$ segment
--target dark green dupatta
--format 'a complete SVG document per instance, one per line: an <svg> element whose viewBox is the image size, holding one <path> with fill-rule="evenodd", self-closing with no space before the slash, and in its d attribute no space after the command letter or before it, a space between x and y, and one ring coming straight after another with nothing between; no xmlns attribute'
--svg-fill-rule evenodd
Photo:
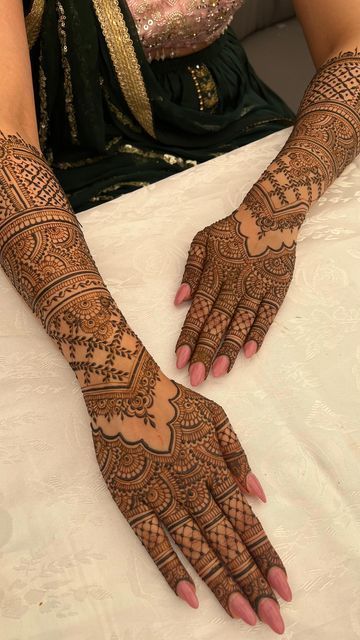
<svg viewBox="0 0 360 640"><path fill-rule="evenodd" d="M208 159L293 124L296 116L279 97L257 77L234 33L229 29L214 43L202 51L185 57L147 63L133 19L124 0L34 0L27 25L29 35L32 10L43 4L40 29L31 48L31 56L41 147L77 212L183 170Z"/></svg>

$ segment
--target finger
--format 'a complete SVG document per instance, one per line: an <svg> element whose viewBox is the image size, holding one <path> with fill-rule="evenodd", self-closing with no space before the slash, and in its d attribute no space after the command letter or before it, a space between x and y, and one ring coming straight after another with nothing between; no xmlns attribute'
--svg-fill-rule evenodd
<svg viewBox="0 0 360 640"><path fill-rule="evenodd" d="M251 470L247 457L241 444L225 412L221 406L214 402L211 405L215 426L215 430L222 455L229 469L239 484L242 491L247 492L258 497L264 502L266 502L266 497L263 489L259 481L255 475Z"/></svg>
<svg viewBox="0 0 360 640"><path fill-rule="evenodd" d="M233 484L230 478L225 481L219 481L211 483L211 491L222 510L228 518L235 529L240 535L242 540L255 561L264 577L270 582L269 572L272 567L277 567L281 569L286 577L286 570L279 556L273 547L264 531L262 526L245 497L235 482ZM285 592L280 592L277 586L272 582L281 597L287 596Z"/></svg>
<svg viewBox="0 0 360 640"><path fill-rule="evenodd" d="M203 580L212 591L220 603L229 615L233 617L242 617L241 612L243 597L239 590L239 587L205 539L198 525L182 505L176 504L169 512L162 515L162 520L172 538Z"/></svg>
<svg viewBox="0 0 360 640"><path fill-rule="evenodd" d="M256 317L246 338L246 343L244 346L244 353L246 357L251 357L255 352L258 352L270 327L274 320L280 305L268 299L263 299L257 311ZM254 341L257 346L256 351L252 348L250 349L249 341Z"/></svg>
<svg viewBox="0 0 360 640"><path fill-rule="evenodd" d="M262 598L270 597L276 600L275 596L270 586L260 571L253 558L249 553L240 536L216 502L211 492L207 488L206 507L202 507L202 501L198 501L196 495L193 503L189 508L194 518L200 526L207 541L220 558L233 578L238 583L253 609L257 610L259 603ZM251 615L251 607L248 614ZM224 472L229 473L226 468Z"/></svg>
<svg viewBox="0 0 360 640"><path fill-rule="evenodd" d="M192 608L197 608L199 604L195 592L195 586L193 581L173 549L157 516L154 511L144 504L138 506L137 511L132 516L128 516L128 522L144 546L173 591L188 603Z"/></svg>
<svg viewBox="0 0 360 640"><path fill-rule="evenodd" d="M175 304L179 304L186 299L188 299L193 296L198 286L205 262L206 258L207 230L202 230L196 234L190 246L187 260L182 279L182 283L175 297ZM185 282L189 286L188 289L182 286Z"/></svg>
<svg viewBox="0 0 360 640"><path fill-rule="evenodd" d="M221 284L221 278L218 272L208 265L203 275L198 289L186 316L184 324L175 348L178 358L180 355L180 348L186 345L190 350L190 355L196 344L200 332L208 315L211 310L220 290ZM181 359L181 366L185 365L189 357L188 353L184 361Z"/></svg>
<svg viewBox="0 0 360 640"><path fill-rule="evenodd" d="M202 363L205 368L205 377L207 376L213 360L224 337L224 335L230 323L236 307L236 300L233 295L225 291L221 291L199 334L198 339L191 358L191 364Z"/></svg>
<svg viewBox="0 0 360 640"><path fill-rule="evenodd" d="M250 329L254 321L259 304L260 302L249 297L244 297L237 307L230 324L223 342L218 352L218 357L215 362L213 368L213 375L218 376L230 371L234 364L239 352L243 345ZM220 357L221 361L219 362Z"/></svg>
<svg viewBox="0 0 360 640"><path fill-rule="evenodd" d="M247 491L246 482L246 478L251 469L247 457L241 444L236 434L233 429L225 412L221 406L214 402L211 407L214 420L215 430L222 455L228 467L231 472L239 482L244 490Z"/></svg>

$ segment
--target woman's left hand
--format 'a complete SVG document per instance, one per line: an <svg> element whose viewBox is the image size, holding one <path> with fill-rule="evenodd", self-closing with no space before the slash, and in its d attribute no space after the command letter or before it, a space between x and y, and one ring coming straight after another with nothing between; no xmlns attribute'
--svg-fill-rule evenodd
<svg viewBox="0 0 360 640"><path fill-rule="evenodd" d="M263 214L255 199L248 196L239 208L227 217L207 227L196 235L191 245L181 285L175 297L175 304L179 304L185 300L192 299L176 348L178 369L190 362L190 380L193 387L204 381L211 368L214 376L219 376L231 370L242 346L246 357L251 357L260 347L284 299L292 278L295 262L296 241L299 225L297 216L291 216L288 212L277 215Z"/></svg>

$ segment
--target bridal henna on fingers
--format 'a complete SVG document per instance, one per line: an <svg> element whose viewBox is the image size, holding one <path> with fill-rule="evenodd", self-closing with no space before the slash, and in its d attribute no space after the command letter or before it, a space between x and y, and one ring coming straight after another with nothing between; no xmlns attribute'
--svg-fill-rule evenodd
<svg viewBox="0 0 360 640"><path fill-rule="evenodd" d="M280 239L278 235L270 239L262 216L256 214L256 209L247 205L245 200L242 207L226 218L212 225L196 236L193 247L190 252L183 280L189 283L194 294L192 303L176 346L176 350L188 348L193 373L192 382L196 384L207 376L215 356L226 358L227 371L231 369L244 342L253 340L259 348L284 299L292 277L295 261L295 227L285 230ZM282 218L277 223L279 227L286 224ZM199 377L194 376L199 370Z"/></svg>
<svg viewBox="0 0 360 640"><path fill-rule="evenodd" d="M250 190L237 210L227 217L197 233L191 245L181 285L175 297L176 305L190 298L192 302L176 346L177 366L181 368L190 362L190 381L195 386L204 380L212 366L215 377L231 369L242 348L246 357L252 357L259 349L285 297L292 278L295 262L297 235L310 207L355 158L360 150L360 53L356 47L354 51L341 52L325 61L319 68L307 88L300 105L294 127L285 145Z"/></svg>
<svg viewBox="0 0 360 640"><path fill-rule="evenodd" d="M0 259L4 271L57 346L77 377L90 418L96 458L108 488L116 504L174 592L196 608L198 604L193 580L170 543L170 536L230 616L240 617L251 626L256 621L255 612L278 633L282 633L283 623L273 590L286 597L286 575L282 562L270 543L244 495L251 472L244 452L223 410L215 403L166 378L125 319L102 279L88 248L81 226L56 178L40 152L17 135L4 136L0 137Z"/></svg>
<svg viewBox="0 0 360 640"><path fill-rule="evenodd" d="M277 602L267 576L272 566L281 569L286 583L285 572L282 562L270 543L240 488L245 485L250 469L246 456L221 407L178 384L166 379L160 372L154 396L140 397L136 388L119 391L118 387L102 392L93 387L85 396L91 417L95 449L100 468L113 498L173 590L181 580L191 580L164 534L164 528L230 615L241 612L241 618L250 624L254 624L253 610L279 633L283 624L276 604L267 612L268 605L260 607L265 598ZM133 412L129 412L129 395L138 399L139 416L143 403L153 417L153 422L133 422ZM149 360L146 358L136 366L141 368L139 379L154 379L154 373L148 374ZM238 602L232 596L238 592Z"/></svg>

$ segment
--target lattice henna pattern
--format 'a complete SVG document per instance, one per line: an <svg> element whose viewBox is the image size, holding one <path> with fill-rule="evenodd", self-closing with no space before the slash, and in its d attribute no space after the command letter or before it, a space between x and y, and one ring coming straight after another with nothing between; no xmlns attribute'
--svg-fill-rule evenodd
<svg viewBox="0 0 360 640"><path fill-rule="evenodd" d="M126 321L105 285L87 246L80 224L59 184L41 152L18 135L6 135L1 132L0 143L0 260L4 271L35 315L39 318L48 334L55 342L77 376L91 415L101 409L109 422L115 411L122 417L135 414L153 427L154 421L150 410L157 378L156 365Z"/></svg>
<svg viewBox="0 0 360 640"><path fill-rule="evenodd" d="M190 363L203 362L206 376L216 356L228 356L230 371L243 344L254 341L259 349L284 299L292 278L295 263L297 235L310 207L360 151L360 55L356 47L354 51L341 52L327 61L320 67L307 88L299 108L295 125L285 145L249 191L239 208L225 219L207 227L196 235L191 245L182 283L189 283L193 300L175 349L188 344L191 351Z"/></svg>
<svg viewBox="0 0 360 640"><path fill-rule="evenodd" d="M94 445L100 468L113 498L174 591L180 579L188 579L181 564L177 563L164 534L165 528L190 562L212 590L227 612L229 595L240 588L256 610L262 597L276 598L266 579L266 575L272 566L284 567L230 471L236 472L240 482L244 483L249 467L246 456L221 407L172 381L168 400L174 411L166 425L171 434L168 448L153 448L144 434L141 441L130 443L121 431L113 435L106 434L101 427L93 429Z"/></svg>
<svg viewBox="0 0 360 640"><path fill-rule="evenodd" d="M271 566L284 567L242 493L249 467L245 454L222 409L214 403L167 379L126 322L104 283L90 254L80 225L55 177L40 152L17 135L7 137L2 133L0 140L0 259L6 274L45 328L73 369L80 383L90 417L96 455L102 473L113 498L171 587L175 590L181 579L193 582L172 548L165 531L172 537L230 615L228 599L233 592L242 591L256 610L263 597L276 598L265 576Z"/></svg>

